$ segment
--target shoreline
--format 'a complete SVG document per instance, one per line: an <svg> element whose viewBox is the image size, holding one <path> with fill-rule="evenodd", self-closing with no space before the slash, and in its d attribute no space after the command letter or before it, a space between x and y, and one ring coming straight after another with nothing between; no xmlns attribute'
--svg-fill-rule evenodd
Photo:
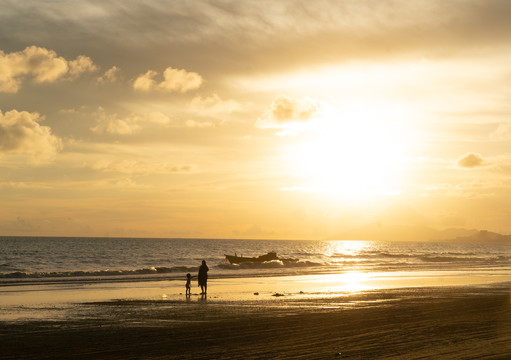
<svg viewBox="0 0 511 360"><path fill-rule="evenodd" d="M511 351L511 313L510 290L511 282L478 286L463 286L417 287L358 291L339 295L310 297L290 296L263 298L255 297L251 300L221 299L211 295L206 298L193 297L189 300L127 299L77 303L61 312L62 317L14 322L0 321L0 351L5 359L237 359L277 358L282 359L458 359L474 358L506 359Z"/></svg>
<svg viewBox="0 0 511 360"><path fill-rule="evenodd" d="M248 301L260 299L270 299L273 294L277 293L300 298L315 297L329 297L361 291L446 286L476 286L506 282L510 279L507 270L490 272L449 271L369 272L349 271L336 274L330 273L318 274L238 277L211 277L208 281L209 296L219 301ZM0 309L4 314L4 318L9 315L9 309L28 308L70 306L76 303L106 301L119 299L132 300L167 300L178 301L184 299L185 287L184 273L182 279L158 277L150 278L118 279L114 278L102 279L84 279L65 281L0 284ZM192 299L200 292L195 279L192 283Z"/></svg>

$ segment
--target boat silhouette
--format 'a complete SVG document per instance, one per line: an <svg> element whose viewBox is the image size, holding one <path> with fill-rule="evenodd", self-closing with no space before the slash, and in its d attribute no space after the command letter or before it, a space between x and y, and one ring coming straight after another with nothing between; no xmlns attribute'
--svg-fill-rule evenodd
<svg viewBox="0 0 511 360"><path fill-rule="evenodd" d="M255 257L248 257L233 255L229 255L225 254L226 259L232 264L238 264L248 262L260 263L269 261L278 260L285 262L297 262L299 259L289 258L279 258L276 252L273 251L266 254Z"/></svg>

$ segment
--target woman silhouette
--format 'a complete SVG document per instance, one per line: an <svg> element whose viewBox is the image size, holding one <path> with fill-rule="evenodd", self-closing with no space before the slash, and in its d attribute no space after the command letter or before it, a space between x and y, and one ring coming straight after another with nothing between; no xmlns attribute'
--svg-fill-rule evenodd
<svg viewBox="0 0 511 360"><path fill-rule="evenodd" d="M198 284L201 288L201 294L206 296L207 292L207 285L208 273L209 269L207 265L205 259L204 261L203 259L202 264L199 268L198 277Z"/></svg>

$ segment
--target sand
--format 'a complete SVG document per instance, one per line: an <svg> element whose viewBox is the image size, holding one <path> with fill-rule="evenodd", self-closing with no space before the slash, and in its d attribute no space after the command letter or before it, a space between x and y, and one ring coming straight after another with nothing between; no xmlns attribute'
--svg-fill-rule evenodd
<svg viewBox="0 0 511 360"><path fill-rule="evenodd" d="M232 300L215 297L213 286L207 298L195 295L188 299L179 295L171 299L132 299L84 302L57 309L51 309L55 315L49 318L8 321L0 321L0 359L509 359L511 352L511 318L510 283L496 285L474 286L452 286L369 290L332 295L288 293L278 297L258 295L240 300Z"/></svg>

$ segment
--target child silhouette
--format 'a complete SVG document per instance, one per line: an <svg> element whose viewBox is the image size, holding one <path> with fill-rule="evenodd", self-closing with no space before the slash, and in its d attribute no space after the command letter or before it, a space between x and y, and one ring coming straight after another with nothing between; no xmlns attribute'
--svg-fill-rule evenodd
<svg viewBox="0 0 511 360"><path fill-rule="evenodd" d="M190 296L191 294L191 283L192 277L190 273L187 273L186 277L187 277L186 283L185 288L186 286L186 296Z"/></svg>

